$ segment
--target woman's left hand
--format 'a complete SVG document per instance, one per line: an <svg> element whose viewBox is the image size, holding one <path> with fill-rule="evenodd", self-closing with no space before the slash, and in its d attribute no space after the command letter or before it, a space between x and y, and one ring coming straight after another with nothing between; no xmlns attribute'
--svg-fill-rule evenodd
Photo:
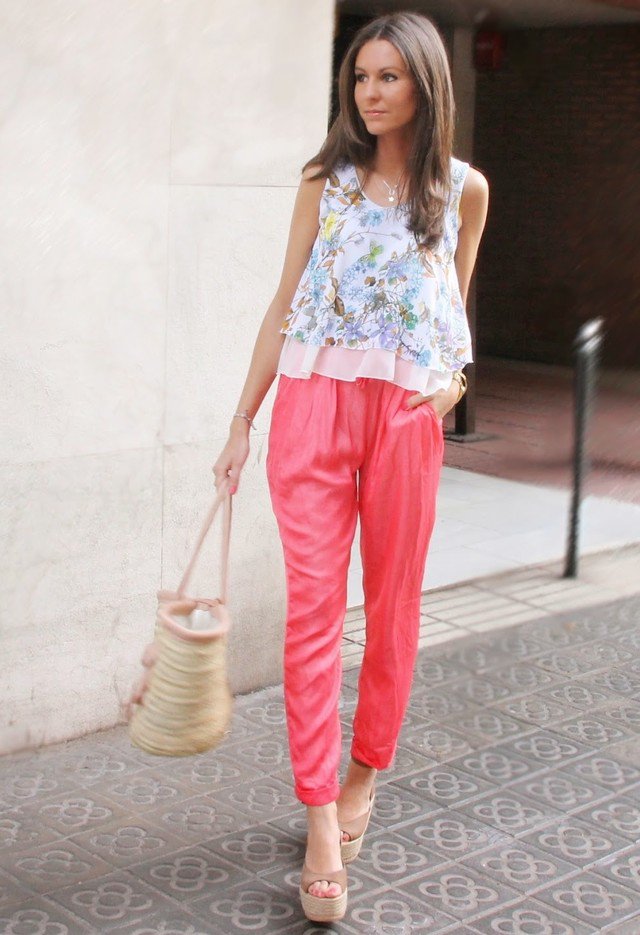
<svg viewBox="0 0 640 935"><path fill-rule="evenodd" d="M417 394L409 398L407 402L407 408L411 409L428 401L436 413L438 417L442 420L447 413L454 407L458 400L459 390L459 384L457 380L452 380L451 385L446 389L440 389L430 396L425 396L421 394Z"/></svg>

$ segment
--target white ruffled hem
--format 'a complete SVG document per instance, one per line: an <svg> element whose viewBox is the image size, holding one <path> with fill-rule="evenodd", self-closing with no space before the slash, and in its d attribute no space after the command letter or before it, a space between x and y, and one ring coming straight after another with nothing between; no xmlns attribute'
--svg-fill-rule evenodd
<svg viewBox="0 0 640 935"><path fill-rule="evenodd" d="M380 348L354 349L336 346L308 345L286 334L276 372L291 377L308 379L313 372L343 380L354 381L358 378L368 377L390 381L404 388L428 396L440 389L450 387L453 372L436 370L419 366L398 356L392 351Z"/></svg>

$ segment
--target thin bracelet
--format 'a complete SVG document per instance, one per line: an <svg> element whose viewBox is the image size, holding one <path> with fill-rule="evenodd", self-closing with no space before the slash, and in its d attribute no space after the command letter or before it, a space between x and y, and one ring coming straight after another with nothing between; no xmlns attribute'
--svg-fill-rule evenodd
<svg viewBox="0 0 640 935"><path fill-rule="evenodd" d="M248 421L251 428L254 428L253 421L254 420L250 418L247 413L235 412L231 418L240 417Z"/></svg>

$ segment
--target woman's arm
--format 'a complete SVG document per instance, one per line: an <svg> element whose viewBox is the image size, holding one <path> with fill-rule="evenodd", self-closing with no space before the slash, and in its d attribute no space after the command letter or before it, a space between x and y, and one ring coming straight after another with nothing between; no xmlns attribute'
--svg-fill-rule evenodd
<svg viewBox="0 0 640 935"><path fill-rule="evenodd" d="M469 167L460 200L460 213L461 219L457 247L454 259L463 305L466 307L469 286L476 260L479 244L485 225L488 210L489 186L485 176L475 168Z"/></svg>
<svg viewBox="0 0 640 935"><path fill-rule="evenodd" d="M245 412L253 419L276 376L278 360L285 337L279 330L290 308L293 297L309 259L319 228L319 216L320 200L326 181L324 177L314 181L308 179L319 167L311 166L303 173L294 205L282 274L276 293L267 310L258 332L249 369L236 411ZM250 425L246 420L231 417L230 431L248 434Z"/></svg>

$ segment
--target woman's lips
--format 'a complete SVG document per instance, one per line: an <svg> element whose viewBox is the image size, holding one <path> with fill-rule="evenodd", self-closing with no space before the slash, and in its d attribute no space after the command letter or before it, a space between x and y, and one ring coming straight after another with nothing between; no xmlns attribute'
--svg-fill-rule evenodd
<svg viewBox="0 0 640 935"><path fill-rule="evenodd" d="M380 116L384 115L385 112L379 111L367 111L366 110L365 115L370 116Z"/></svg>

